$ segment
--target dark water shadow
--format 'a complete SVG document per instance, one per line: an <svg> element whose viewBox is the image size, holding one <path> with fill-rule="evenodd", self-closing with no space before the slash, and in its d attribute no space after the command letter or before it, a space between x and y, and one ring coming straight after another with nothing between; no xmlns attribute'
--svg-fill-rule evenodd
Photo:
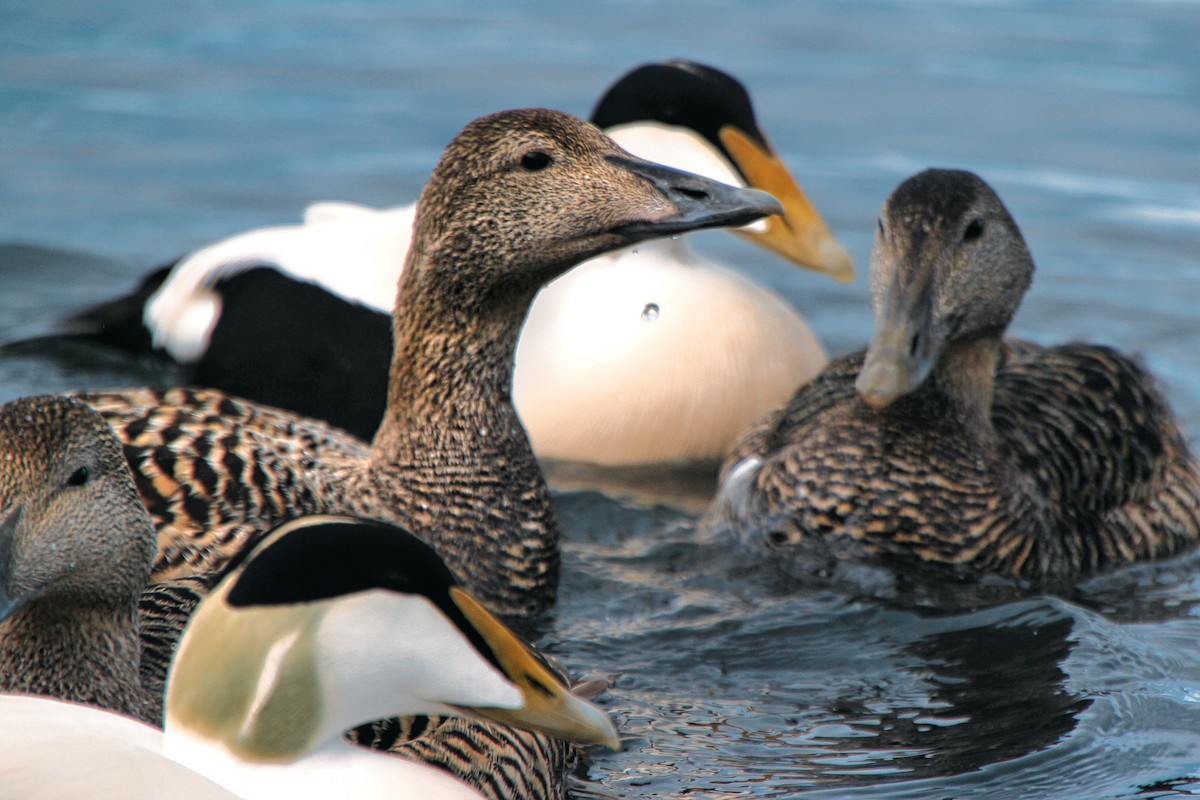
<svg viewBox="0 0 1200 800"><path fill-rule="evenodd" d="M841 768L823 758L821 770L814 776L822 786L864 786L891 782L964 775L995 763L1016 759L1049 747L1072 731L1091 700L1068 691L1062 665L1071 650L1072 618L1031 613L1020 619L929 634L904 647L904 652L918 660L919 666L909 667L933 690L921 706L896 706L879 715L861 698L846 697L830 709L861 730L867 720L876 735L864 740L870 746L851 753L857 760L875 753L898 753L870 764L868 769ZM890 774L881 774L879 767L886 764Z"/></svg>

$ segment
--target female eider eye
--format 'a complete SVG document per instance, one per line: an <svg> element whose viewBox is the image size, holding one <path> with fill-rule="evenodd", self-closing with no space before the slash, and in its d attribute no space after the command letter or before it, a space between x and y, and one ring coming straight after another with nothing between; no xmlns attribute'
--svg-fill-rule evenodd
<svg viewBox="0 0 1200 800"><path fill-rule="evenodd" d="M88 481L90 477L90 472L86 466L77 468L68 478L67 483L68 486L76 487L85 485Z"/></svg>
<svg viewBox="0 0 1200 800"><path fill-rule="evenodd" d="M886 234L882 218L877 218L877 232L879 237L884 237Z"/></svg>
<svg viewBox="0 0 1200 800"><path fill-rule="evenodd" d="M522 156L520 163L521 167L529 171L539 171L547 167L552 163L552 159L550 155L541 151L530 151Z"/></svg>
<svg viewBox="0 0 1200 800"><path fill-rule="evenodd" d="M982 235L984 228L984 224L981 219L977 218L970 222L964 231L963 236L963 241L971 241L977 239Z"/></svg>

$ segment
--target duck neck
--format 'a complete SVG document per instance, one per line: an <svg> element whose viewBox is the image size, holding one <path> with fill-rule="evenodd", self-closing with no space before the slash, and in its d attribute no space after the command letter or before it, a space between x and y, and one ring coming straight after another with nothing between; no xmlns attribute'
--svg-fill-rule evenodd
<svg viewBox="0 0 1200 800"><path fill-rule="evenodd" d="M143 690L139 673L141 650L137 630L137 602L118 603L45 595L34 600L0 625L0 691L51 695L64 699L94 705L157 723L161 715L158 701Z"/></svg>
<svg viewBox="0 0 1200 800"><path fill-rule="evenodd" d="M1000 339L990 334L951 342L942 354L934 371L931 382L946 398L968 428L989 439L994 431L991 419L995 377L1000 351Z"/></svg>
<svg viewBox="0 0 1200 800"><path fill-rule="evenodd" d="M370 494L400 508L398 521L412 527L438 551L458 577L494 611L506 615L538 614L554 603L559 565L558 535L545 482L511 398L514 356L521 327L538 287L523 284L475 286L466 277L448 288L429 276L478 274L476 270L440 265L434 270L411 259L397 304L394 323L395 349L391 368L387 409L373 443L370 460L362 477Z"/></svg>
<svg viewBox="0 0 1200 800"><path fill-rule="evenodd" d="M503 297L505 308L471 307L470 297L450 302L420 290L417 285L406 289L404 301L398 304L394 326L395 345L389 380L387 410L375 439L375 447L402 451L417 433L421 450L439 433L453 433L442 425L432 424L432 420L477 421L483 425L498 419L515 418L511 395L514 356L521 327L535 292L530 291L515 297Z"/></svg>
<svg viewBox="0 0 1200 800"><path fill-rule="evenodd" d="M657 257L663 264L688 269L690 262L696 258L694 251L688 243L686 237L674 236L643 241L608 253L606 257L616 260L639 254L652 257Z"/></svg>

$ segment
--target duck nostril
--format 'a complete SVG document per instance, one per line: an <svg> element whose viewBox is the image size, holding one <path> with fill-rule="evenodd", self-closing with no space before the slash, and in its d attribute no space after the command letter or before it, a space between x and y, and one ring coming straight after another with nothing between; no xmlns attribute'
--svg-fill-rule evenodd
<svg viewBox="0 0 1200 800"><path fill-rule="evenodd" d="M691 199L701 201L710 199L710 195L707 191L683 187L679 187L678 191L685 196Z"/></svg>

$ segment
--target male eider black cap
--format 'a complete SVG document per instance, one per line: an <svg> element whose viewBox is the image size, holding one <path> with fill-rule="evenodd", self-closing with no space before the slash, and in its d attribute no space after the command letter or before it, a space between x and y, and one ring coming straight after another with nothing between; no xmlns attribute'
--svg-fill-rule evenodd
<svg viewBox="0 0 1200 800"><path fill-rule="evenodd" d="M671 60L639 66L614 83L600 100L591 116L591 122L604 129L634 121L655 121L694 130L720 150L725 151L719 132L726 126L734 126L765 149L769 147L759 127L748 92L739 81L718 69L687 60Z"/></svg>
<svg viewBox="0 0 1200 800"><path fill-rule="evenodd" d="M235 607L313 602L372 589L379 589L430 596L445 595L457 582L439 556L416 536L394 525L364 519L336 516L315 516L294 520L278 528L275 535L251 550L229 592L228 602Z"/></svg>
<svg viewBox="0 0 1200 800"><path fill-rule="evenodd" d="M469 620L450 591L460 586L446 565L432 548L416 536L392 524L352 517L325 515L299 518L282 525L267 539L250 551L248 557L231 563L228 573L236 573L225 601L234 608L312 603L375 589L426 597L461 630L475 648L499 669L504 670L490 644ZM460 589L456 594L460 597L466 596Z"/></svg>
<svg viewBox="0 0 1200 800"><path fill-rule="evenodd" d="M591 120L620 141L623 129L658 125L682 133L711 148L745 186L760 188L776 197L783 205L783 212L735 232L795 263L847 283L854 278L853 266L848 254L830 233L824 221L770 143L758 123L747 89L735 78L713 67L685 60L674 60L637 67L613 84L594 109Z"/></svg>

